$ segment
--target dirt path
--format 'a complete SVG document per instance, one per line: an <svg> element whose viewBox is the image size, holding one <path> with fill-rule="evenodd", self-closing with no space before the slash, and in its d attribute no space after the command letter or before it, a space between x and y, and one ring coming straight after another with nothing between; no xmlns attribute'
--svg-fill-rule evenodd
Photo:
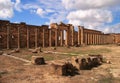
<svg viewBox="0 0 120 83"><path fill-rule="evenodd" d="M10 55L4 54L2 55L15 59L28 63L32 62L31 61L21 58Z"/></svg>

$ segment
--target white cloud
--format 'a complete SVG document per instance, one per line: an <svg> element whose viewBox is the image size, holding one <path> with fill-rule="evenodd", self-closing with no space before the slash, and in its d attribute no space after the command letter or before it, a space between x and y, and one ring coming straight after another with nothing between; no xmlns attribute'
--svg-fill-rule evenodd
<svg viewBox="0 0 120 83"><path fill-rule="evenodd" d="M60 22L65 20L66 14L67 13L60 11L62 12L57 13L59 12L54 13L53 15L49 17L50 23L60 23Z"/></svg>
<svg viewBox="0 0 120 83"><path fill-rule="evenodd" d="M11 18L13 15L13 6L11 0L0 0L0 18Z"/></svg>
<svg viewBox="0 0 120 83"><path fill-rule="evenodd" d="M103 27L99 26L99 30L104 32L105 33L120 33L120 23L117 23L113 25L105 25L101 26Z"/></svg>
<svg viewBox="0 0 120 83"><path fill-rule="evenodd" d="M38 8L36 12L36 14L40 15L38 16L42 16L46 13L45 12L42 8Z"/></svg>
<svg viewBox="0 0 120 83"><path fill-rule="evenodd" d="M22 11L21 6L21 0L16 0L15 4L14 2L14 7L16 10L21 12Z"/></svg>
<svg viewBox="0 0 120 83"><path fill-rule="evenodd" d="M92 29L97 27L98 26L99 26L104 23L108 23L112 22L112 13L110 11L101 9L91 9L87 10L81 10L70 12L67 17L67 18L69 21L69 23L71 23L75 25L75 26L82 25L86 26L87 28L91 28Z"/></svg>
<svg viewBox="0 0 120 83"><path fill-rule="evenodd" d="M24 4L23 7L23 9L38 9L39 7L39 5L33 4Z"/></svg>
<svg viewBox="0 0 120 83"><path fill-rule="evenodd" d="M91 0L62 0L62 2L66 9L78 9L76 10L81 9L87 9L100 8L108 7L115 6L120 4L120 0L103 0L105 1L101 0L93 0L95 1Z"/></svg>

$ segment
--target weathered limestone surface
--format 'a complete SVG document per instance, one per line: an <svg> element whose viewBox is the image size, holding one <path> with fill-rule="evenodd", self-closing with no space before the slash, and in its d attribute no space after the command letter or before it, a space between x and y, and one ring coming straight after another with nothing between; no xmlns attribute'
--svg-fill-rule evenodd
<svg viewBox="0 0 120 83"><path fill-rule="evenodd" d="M75 31L74 26L71 24L65 24L61 22L60 24L54 23L50 24L50 26L46 25L39 26L29 25L25 23L21 22L20 24L18 23L10 23L9 21L1 20L0 21L0 49L4 49L19 48L31 48L55 46L55 47L60 46L74 46L89 45L94 45L111 44L120 43L120 34L105 34L100 31L95 30L87 29L82 26L78 26L78 31Z"/></svg>

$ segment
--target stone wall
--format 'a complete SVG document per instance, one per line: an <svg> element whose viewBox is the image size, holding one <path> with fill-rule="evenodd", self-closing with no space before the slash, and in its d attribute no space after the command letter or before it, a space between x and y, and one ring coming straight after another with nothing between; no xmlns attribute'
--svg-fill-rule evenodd
<svg viewBox="0 0 120 83"><path fill-rule="evenodd" d="M114 40L115 43L120 43L120 33L116 34L113 36L115 37Z"/></svg>
<svg viewBox="0 0 120 83"><path fill-rule="evenodd" d="M92 45L96 45L109 44L120 43L120 34L104 34L103 32L95 30L87 29L82 26L78 26L78 31L76 31L74 30L74 26L71 24L65 24L61 22L60 24L54 23L50 24L50 29L48 25L37 26L31 25L27 25L27 24L22 22L20 23L10 23L9 21L1 20L0 21L0 49L4 49L19 48L32 48L41 47L62 46L69 46Z"/></svg>

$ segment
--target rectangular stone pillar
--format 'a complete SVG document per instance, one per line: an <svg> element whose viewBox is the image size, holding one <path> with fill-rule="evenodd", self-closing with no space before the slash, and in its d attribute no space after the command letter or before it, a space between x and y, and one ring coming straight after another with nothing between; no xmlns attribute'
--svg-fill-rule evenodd
<svg viewBox="0 0 120 83"><path fill-rule="evenodd" d="M96 45L96 32L94 35L94 45Z"/></svg>
<svg viewBox="0 0 120 83"><path fill-rule="evenodd" d="M80 39L80 34L81 34L80 30L80 26L78 26L78 45L82 44L79 42L81 42Z"/></svg>
<svg viewBox="0 0 120 83"><path fill-rule="evenodd" d="M42 46L45 47L45 30L43 26L43 42Z"/></svg>
<svg viewBox="0 0 120 83"><path fill-rule="evenodd" d="M8 24L6 25L7 27L7 49L10 49L10 28Z"/></svg>
<svg viewBox="0 0 120 83"><path fill-rule="evenodd" d="M68 46L68 31L66 29L66 36L65 45Z"/></svg>
<svg viewBox="0 0 120 83"><path fill-rule="evenodd" d="M72 25L72 46L74 46L74 27Z"/></svg>
<svg viewBox="0 0 120 83"><path fill-rule="evenodd" d="M85 35L85 44L87 45L88 44L87 41L87 33L83 34Z"/></svg>
<svg viewBox="0 0 120 83"><path fill-rule="evenodd" d="M29 27L27 27L27 48L31 47L29 45Z"/></svg>
<svg viewBox="0 0 120 83"><path fill-rule="evenodd" d="M93 34L93 45L95 45L95 34Z"/></svg>
<svg viewBox="0 0 120 83"><path fill-rule="evenodd" d="M49 45L51 48L51 29L49 29Z"/></svg>
<svg viewBox="0 0 120 83"><path fill-rule="evenodd" d="M58 44L58 30L56 28L55 33L55 45L57 48Z"/></svg>
<svg viewBox="0 0 120 83"><path fill-rule="evenodd" d="M63 46L63 31L60 31L61 39L60 37L61 41L60 39L61 42L60 45Z"/></svg>
<svg viewBox="0 0 120 83"><path fill-rule="evenodd" d="M95 35L95 43L97 46L97 32Z"/></svg>
<svg viewBox="0 0 120 83"><path fill-rule="evenodd" d="M102 42L101 37L101 33L100 36L100 45L102 44L101 40Z"/></svg>
<svg viewBox="0 0 120 83"><path fill-rule="evenodd" d="M82 27L80 27L81 39L81 45L85 44L84 43L84 28Z"/></svg>
<svg viewBox="0 0 120 83"><path fill-rule="evenodd" d="M20 27L18 27L18 50L20 47Z"/></svg>
<svg viewBox="0 0 120 83"><path fill-rule="evenodd" d="M96 34L96 45L98 45L98 34Z"/></svg>
<svg viewBox="0 0 120 83"><path fill-rule="evenodd" d="M91 32L91 45L93 45L93 36Z"/></svg>
<svg viewBox="0 0 120 83"><path fill-rule="evenodd" d="M38 28L35 28L35 48L39 47L38 46Z"/></svg>
<svg viewBox="0 0 120 83"><path fill-rule="evenodd" d="M100 33L98 36L99 46L100 44Z"/></svg>
<svg viewBox="0 0 120 83"><path fill-rule="evenodd" d="M87 34L88 40L88 46L90 43L90 37L89 33Z"/></svg>

